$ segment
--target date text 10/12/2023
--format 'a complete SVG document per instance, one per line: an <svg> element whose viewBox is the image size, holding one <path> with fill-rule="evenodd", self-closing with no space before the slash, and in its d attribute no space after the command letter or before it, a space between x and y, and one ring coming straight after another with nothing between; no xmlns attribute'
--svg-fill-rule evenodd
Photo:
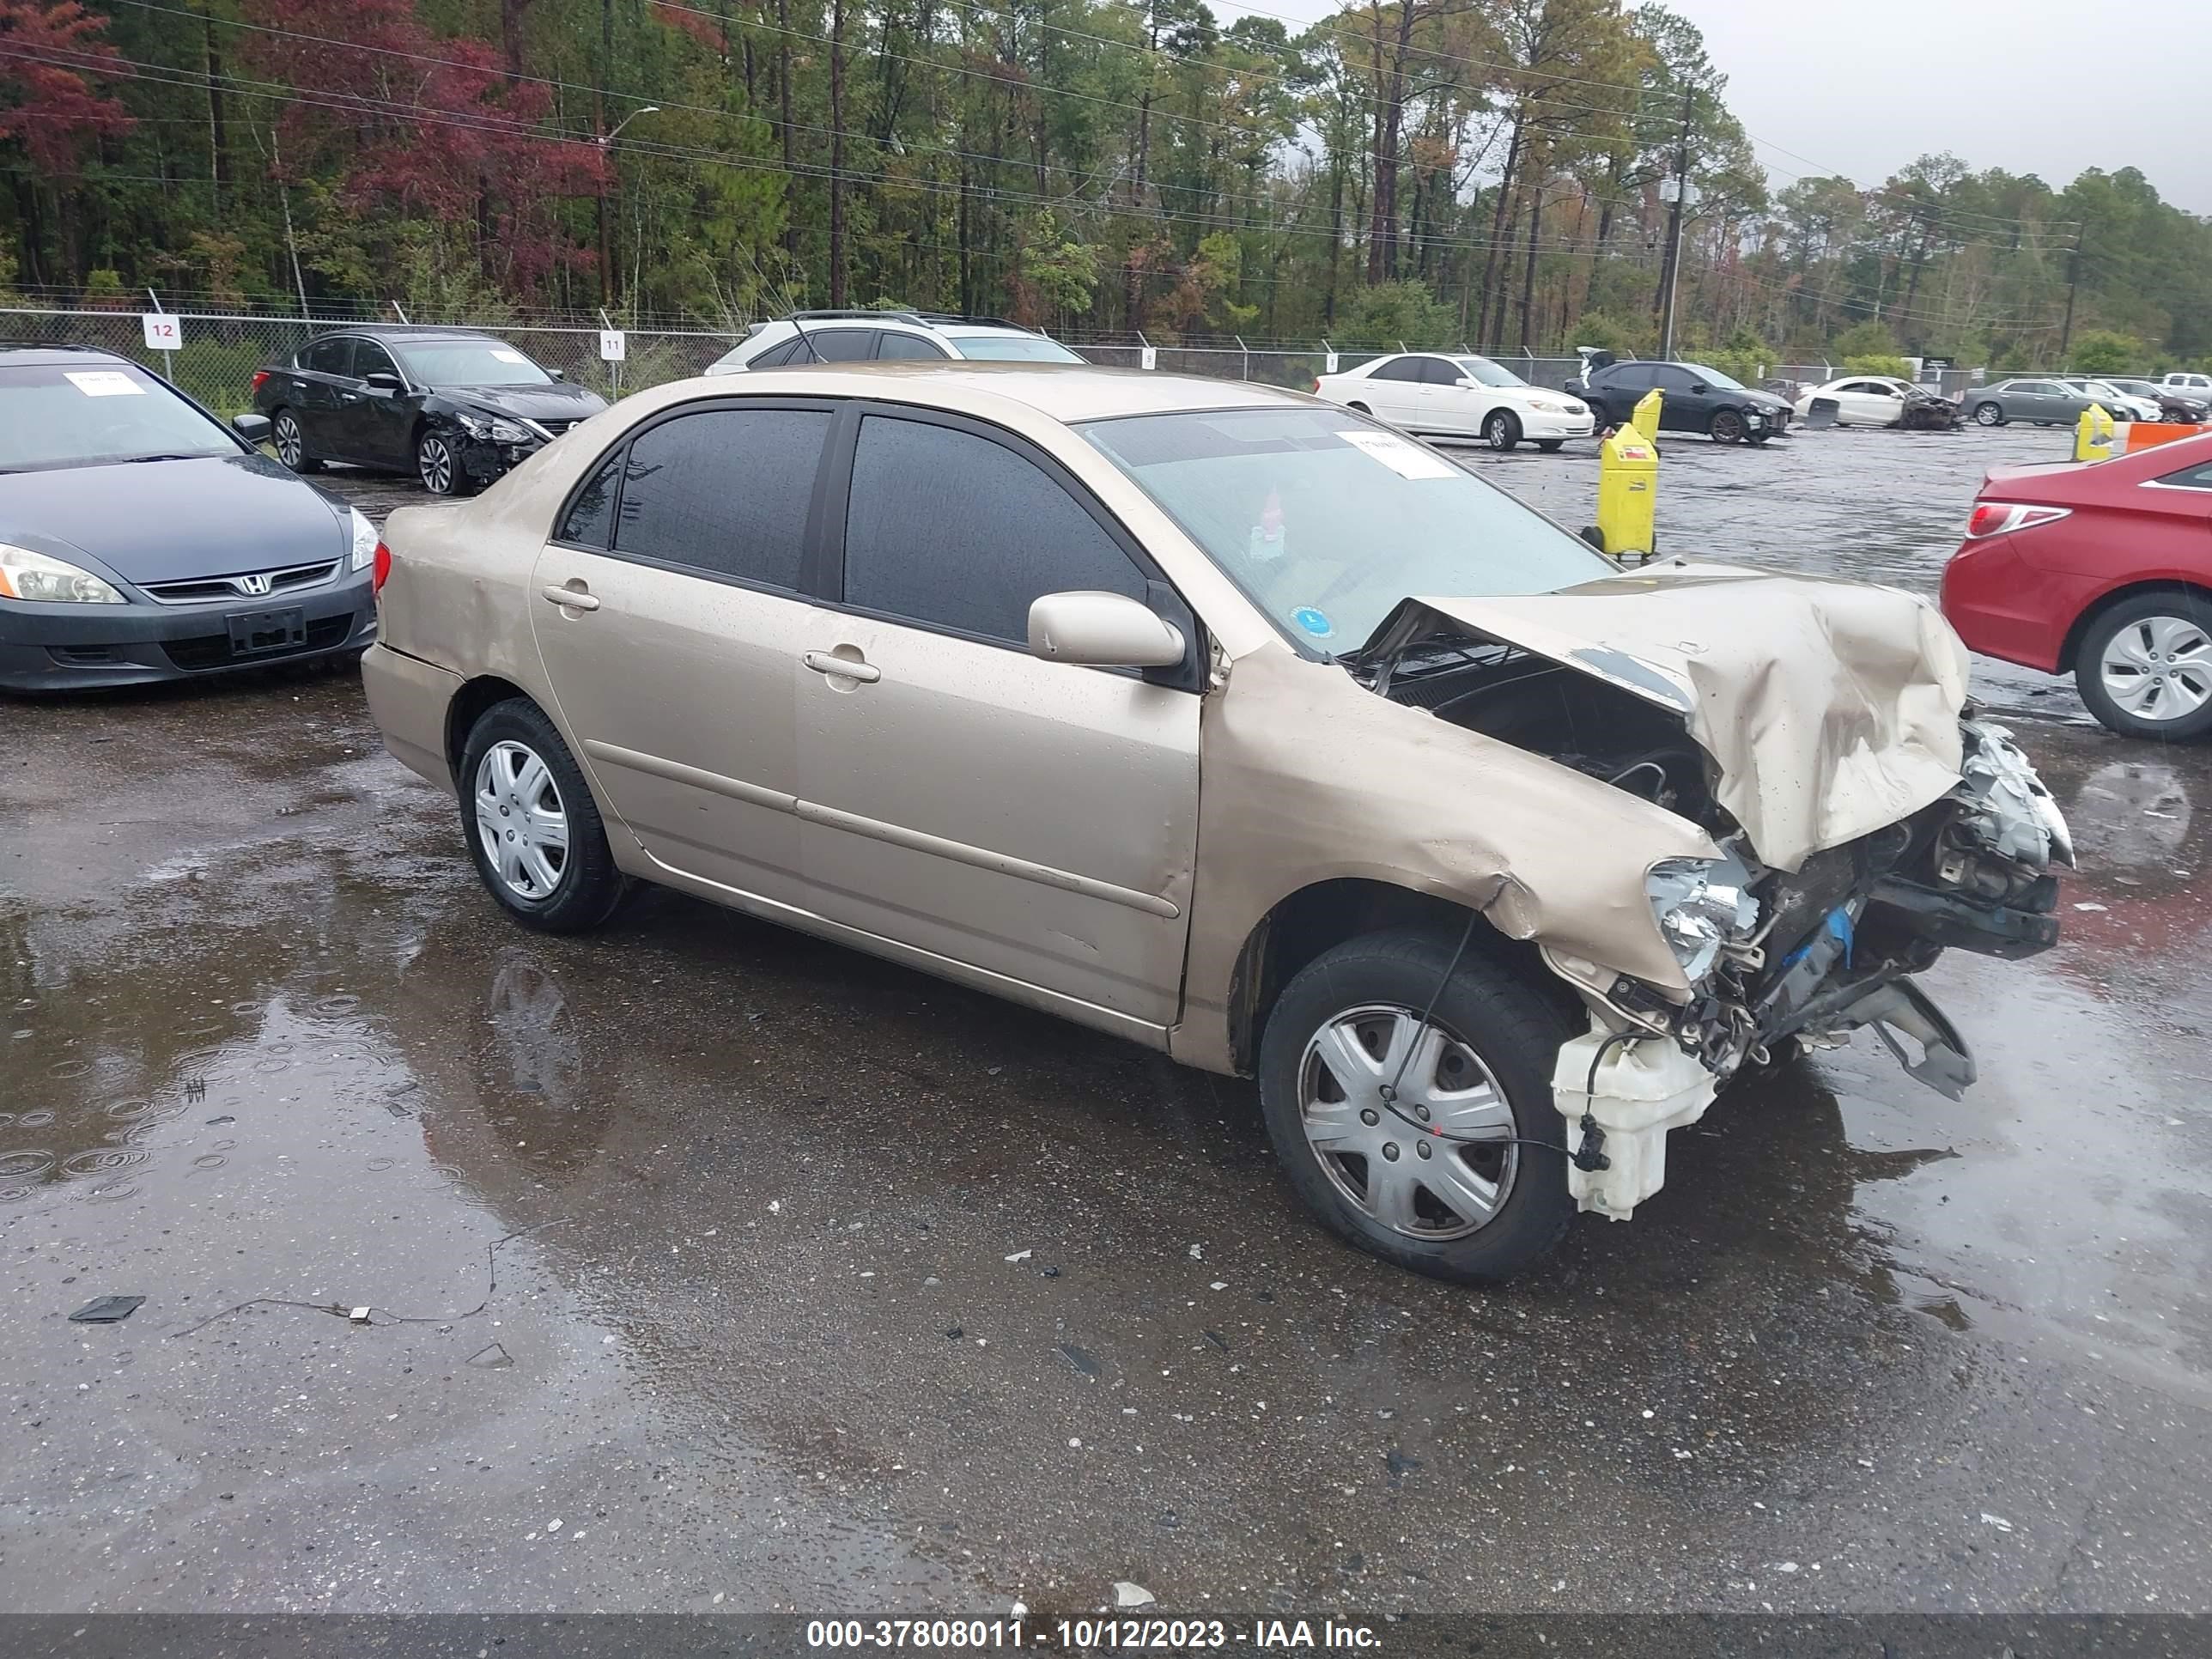
<svg viewBox="0 0 2212 1659"><path fill-rule="evenodd" d="M1077 1651L1121 1650L1183 1651L1245 1647L1260 1651L1340 1650L1375 1652L1383 1646L1379 1634L1370 1626L1328 1619L1319 1620L1268 1619L1242 1626L1220 1620L1182 1620L1098 1617L1054 1620L931 1619L810 1620L805 1631L808 1647L818 1650L911 1648L943 1650L1043 1648Z"/></svg>

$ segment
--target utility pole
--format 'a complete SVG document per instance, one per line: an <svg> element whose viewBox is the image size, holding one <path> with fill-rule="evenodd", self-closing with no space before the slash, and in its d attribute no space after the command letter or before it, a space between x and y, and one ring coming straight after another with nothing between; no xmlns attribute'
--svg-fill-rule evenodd
<svg viewBox="0 0 2212 1659"><path fill-rule="evenodd" d="M1693 84L1686 88L1674 183L1674 188L1665 259L1659 353L1662 359L1673 358L1682 230L1686 204L1687 179L1695 91Z"/></svg>
<svg viewBox="0 0 2212 1659"><path fill-rule="evenodd" d="M2081 273L2082 226L2077 225L2069 261L2069 281L2059 353L2059 368L2066 368Z"/></svg>

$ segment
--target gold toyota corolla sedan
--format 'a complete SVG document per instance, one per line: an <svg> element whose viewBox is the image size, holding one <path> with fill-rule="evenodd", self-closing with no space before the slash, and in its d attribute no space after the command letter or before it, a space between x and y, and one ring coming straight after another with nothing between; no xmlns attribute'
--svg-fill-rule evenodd
<svg viewBox="0 0 2212 1659"><path fill-rule="evenodd" d="M1623 1218L1662 1183L1667 1132L1694 1121L1738 1070L1870 1027L1915 1076L1954 1097L1973 1078L1966 1044L1911 979L1948 947L2021 957L2055 942L2056 866L2073 860L2063 819L2020 750L1966 705L1965 651L1931 605L1900 591L1677 560L1629 570L1427 448L1354 412L1275 389L1140 373L878 363L683 381L634 396L559 439L468 506L395 513L379 554L380 634L363 667L372 708L394 755L458 795L462 830L488 891L522 925L565 933L605 923L632 882L653 881L1100 1028L1209 1071L1256 1075L1270 1136L1297 1193L1347 1240L1413 1270L1473 1281L1504 1279L1549 1251L1578 1209Z"/></svg>

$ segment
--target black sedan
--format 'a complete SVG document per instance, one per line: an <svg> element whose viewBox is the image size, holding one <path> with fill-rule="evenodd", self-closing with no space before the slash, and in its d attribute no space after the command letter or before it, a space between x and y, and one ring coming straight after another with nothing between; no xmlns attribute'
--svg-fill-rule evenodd
<svg viewBox="0 0 2212 1659"><path fill-rule="evenodd" d="M267 420L241 414L229 431L207 410L125 358L85 349L0 346L0 690L49 691L139 684L363 651L376 635L372 580L378 532L362 514L293 476L259 453Z"/></svg>
<svg viewBox="0 0 2212 1659"><path fill-rule="evenodd" d="M1602 352L1592 355L1585 377L1567 381L1565 391L1582 398L1595 410L1601 427L1626 423L1638 402L1656 387L1662 393L1661 430L1704 433L1717 442L1761 445L1772 437L1784 435L1792 411L1790 403L1775 394L1747 387L1723 372L1695 362L1636 360L1616 361Z"/></svg>
<svg viewBox="0 0 2212 1659"><path fill-rule="evenodd" d="M434 495L466 495L497 479L531 453L607 405L595 392L562 380L503 340L472 331L425 328L362 328L325 334L299 349L289 362L257 371L252 385L255 408L271 421L273 443L279 458L295 471L310 472L331 461L413 475Z"/></svg>

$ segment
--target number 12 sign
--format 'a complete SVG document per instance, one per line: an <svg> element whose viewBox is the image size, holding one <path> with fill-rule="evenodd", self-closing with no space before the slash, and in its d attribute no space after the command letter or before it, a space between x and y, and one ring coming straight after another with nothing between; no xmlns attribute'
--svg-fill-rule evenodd
<svg viewBox="0 0 2212 1659"><path fill-rule="evenodd" d="M142 323L145 347L152 350L175 351L180 349L181 343L178 319L174 315L162 313L142 313Z"/></svg>

